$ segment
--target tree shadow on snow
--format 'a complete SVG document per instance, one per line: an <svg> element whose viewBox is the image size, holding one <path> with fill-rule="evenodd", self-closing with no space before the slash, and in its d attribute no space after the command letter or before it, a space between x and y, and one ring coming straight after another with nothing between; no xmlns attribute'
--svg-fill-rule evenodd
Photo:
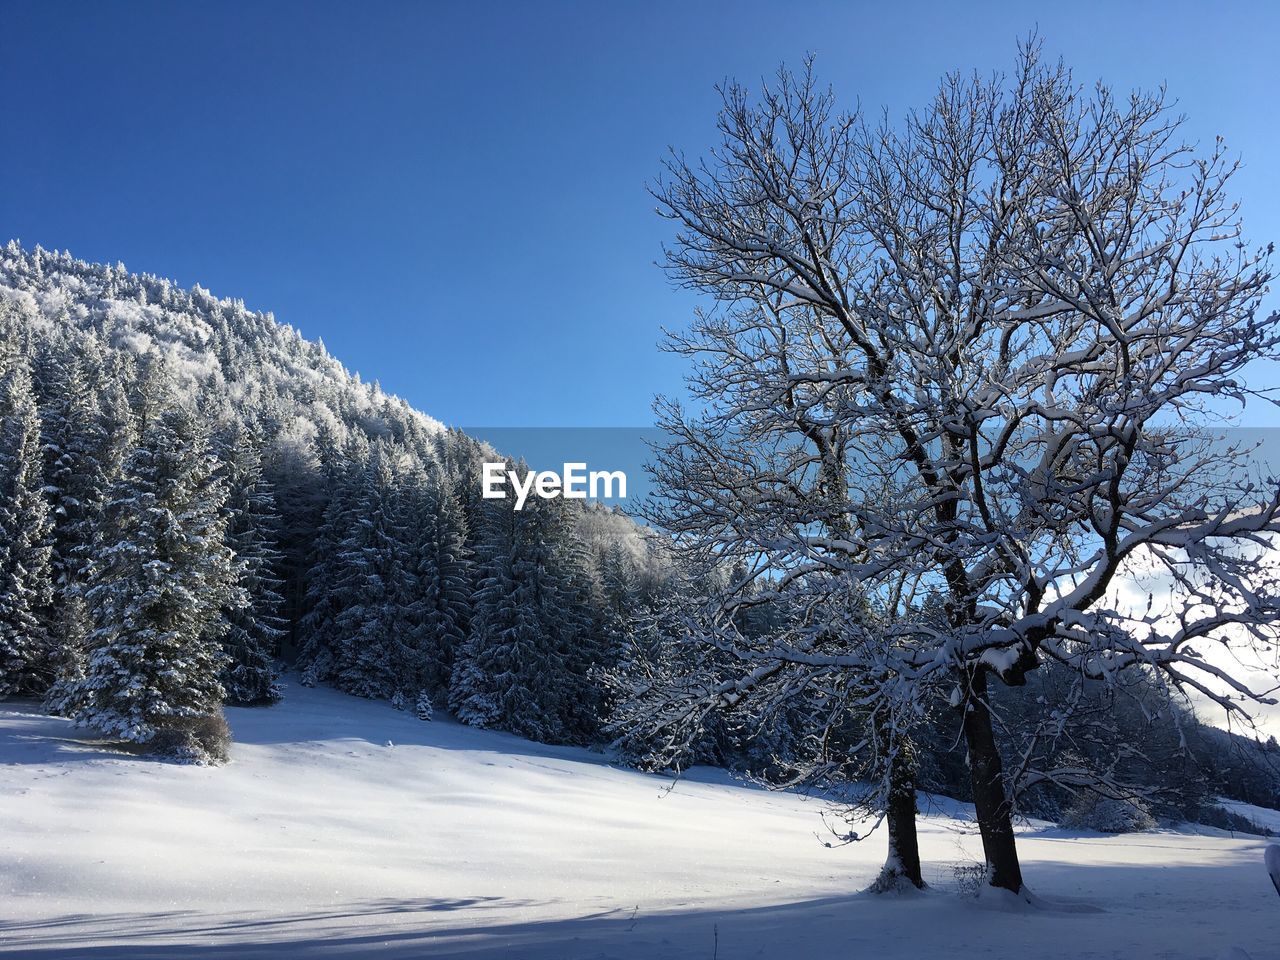
<svg viewBox="0 0 1280 960"><path fill-rule="evenodd" d="M38 702L7 701L0 705L0 764L56 764L65 762L111 759L142 759L159 761L163 758L146 754L136 745L103 737L100 733L86 728L77 728L70 720L45 713Z"/></svg>
<svg viewBox="0 0 1280 960"><path fill-rule="evenodd" d="M646 912L641 906L606 908L572 917L543 920L515 919L508 911L538 907L494 897L379 901L281 917L221 917L180 912L66 917L26 923L0 923L0 955L41 959L156 960L178 957L200 960L313 960L375 956L395 960L426 958L550 960L716 958L994 956L1079 957L1096 950L1100 955L1192 957L1219 956L1224 944L1242 944L1258 960L1270 956L1280 907L1260 865L1256 884L1239 863L1120 866L1037 861L1027 870L1042 903L1032 907L977 901L936 889L921 897L854 895L754 907Z"/></svg>

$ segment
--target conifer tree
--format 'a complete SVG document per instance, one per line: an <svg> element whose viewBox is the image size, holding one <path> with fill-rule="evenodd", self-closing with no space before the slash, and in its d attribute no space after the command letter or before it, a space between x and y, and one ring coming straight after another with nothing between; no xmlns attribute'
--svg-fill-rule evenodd
<svg viewBox="0 0 1280 960"><path fill-rule="evenodd" d="M216 625L237 591L232 552L226 545L225 486L214 473L215 462L196 420L180 407L153 414L121 476L109 490L85 595L91 620L84 674L67 699L74 719L130 741L146 742L172 723L217 712L224 693L219 677L223 666Z"/></svg>
<svg viewBox="0 0 1280 960"><path fill-rule="evenodd" d="M466 544L468 527L452 479L437 465L428 472L419 470L411 478L408 531L411 544L410 573L414 583L414 597L409 613L414 628L399 651L407 675L413 676L420 691L439 697L446 693L454 659L466 636L471 609L472 569Z"/></svg>
<svg viewBox="0 0 1280 960"><path fill-rule="evenodd" d="M236 601L223 609L222 616L225 626L221 642L226 661L221 678L228 702L239 704L272 703L282 697L274 663L278 645L285 632L279 614L283 602L280 593L281 582L275 572L281 557L277 549L279 520L270 484L263 476L259 441L247 430L237 424L222 431L214 443L220 464L218 472L226 487L227 499L224 509L228 526L226 542L234 554L234 571L240 591Z"/></svg>
<svg viewBox="0 0 1280 960"><path fill-rule="evenodd" d="M550 658L534 604L536 586L526 554L523 515L504 504L481 506L478 514L483 540L479 555L478 588L473 598L473 617L470 636L460 651L451 682L450 706L461 722L480 727L500 727L545 740L558 731L549 712L543 710L540 682L550 675L538 669L547 666Z"/></svg>
<svg viewBox="0 0 1280 960"><path fill-rule="evenodd" d="M343 599L337 591L343 562L339 549L355 521L357 482L362 473L353 465L337 477L319 526L312 537L311 562L306 578L305 611L299 623L300 647L298 662L303 684L309 686L332 678L334 667L334 648L337 642L336 620L343 607Z"/></svg>
<svg viewBox="0 0 1280 960"><path fill-rule="evenodd" d="M599 607L608 658L615 659L629 642L635 627L635 620L641 605L640 591L635 586L635 576L619 543L613 542L607 547L600 561L600 602Z"/></svg>
<svg viewBox="0 0 1280 960"><path fill-rule="evenodd" d="M126 460L138 444L139 426L129 403L127 382L108 374L105 384L99 394L103 443L98 459L103 487L102 497L95 512L95 523L105 504L106 490L122 476Z"/></svg>
<svg viewBox="0 0 1280 960"><path fill-rule="evenodd" d="M44 698L45 709L56 715L69 716L73 708L77 690L84 677L87 657L87 642L91 627L82 585L77 585L57 597L53 627L55 641L52 659L53 681Z"/></svg>
<svg viewBox="0 0 1280 960"><path fill-rule="evenodd" d="M400 687L393 650L397 635L409 629L408 612L412 588L408 566L405 533L397 500L397 485L392 465L394 449L385 443L374 447L362 480L349 530L338 549L338 562L333 589L342 602L334 621L334 683L341 689L360 696L390 698Z"/></svg>
<svg viewBox="0 0 1280 960"><path fill-rule="evenodd" d="M41 412L46 489L53 526L53 547L52 562L54 585L59 602L79 584L92 547L97 512L101 505L105 479L102 459L108 444L108 433L96 393L88 381L79 355L60 353L56 356L48 386L48 398Z"/></svg>
<svg viewBox="0 0 1280 960"><path fill-rule="evenodd" d="M7 300L0 300L0 378L4 377L17 366L28 364L32 351L32 334L31 325L27 322L15 303Z"/></svg>
<svg viewBox="0 0 1280 960"><path fill-rule="evenodd" d="M565 532L557 503L533 498L518 512L505 500L481 507L483 542L470 636L461 649L450 692L450 702L460 721L477 726L501 728L543 741L564 741L574 735L572 698L580 692L573 683L574 659L568 655L581 630L581 613L573 608L571 586L558 565L563 558Z"/></svg>
<svg viewBox="0 0 1280 960"><path fill-rule="evenodd" d="M52 599L51 559L51 525L42 488L39 420L29 371L25 363L14 363L0 381L0 696L42 694L53 680L52 645L47 617Z"/></svg>
<svg viewBox="0 0 1280 960"><path fill-rule="evenodd" d="M599 586L592 574L592 563L565 499L542 502L547 518L547 536L552 537L551 571L555 591L548 595L545 613L545 628L555 640L565 696L562 714L566 728L564 736L575 741L587 741L594 735L604 714L603 682L597 675L607 656L608 645Z"/></svg>

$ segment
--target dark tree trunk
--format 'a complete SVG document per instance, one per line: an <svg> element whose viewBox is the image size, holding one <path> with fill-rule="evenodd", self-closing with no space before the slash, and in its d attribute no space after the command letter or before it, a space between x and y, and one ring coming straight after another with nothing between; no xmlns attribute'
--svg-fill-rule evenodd
<svg viewBox="0 0 1280 960"><path fill-rule="evenodd" d="M914 754L911 743L902 743L891 765L886 819L889 833L889 854L885 872L895 869L916 888L923 888L916 824L917 809Z"/></svg>
<svg viewBox="0 0 1280 960"><path fill-rule="evenodd" d="M991 885L1017 893L1021 892L1023 884L1012 821L1012 805L1008 797L1003 777L1002 762L995 741L990 712L987 701L987 675L984 668L972 668L966 673L967 689L964 705L963 729L967 745L973 796Z"/></svg>

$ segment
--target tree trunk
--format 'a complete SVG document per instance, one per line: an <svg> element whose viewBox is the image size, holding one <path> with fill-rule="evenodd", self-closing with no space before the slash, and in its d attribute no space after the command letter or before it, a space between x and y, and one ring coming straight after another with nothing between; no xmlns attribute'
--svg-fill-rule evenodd
<svg viewBox="0 0 1280 960"><path fill-rule="evenodd" d="M889 833L889 850L885 873L895 870L916 888L921 890L925 885L922 878L916 824L917 812L914 752L912 743L903 741L891 765L886 819Z"/></svg>
<svg viewBox="0 0 1280 960"><path fill-rule="evenodd" d="M1012 808L1003 779L1002 763L995 741L990 712L987 701L987 676L984 668L978 667L966 670L967 690L964 705L963 729L967 745L973 796L991 885L1017 893L1021 892L1023 884L1012 821Z"/></svg>
<svg viewBox="0 0 1280 960"><path fill-rule="evenodd" d="M888 832L888 849L885 864L869 892L880 893L901 891L908 885L921 890L925 885L922 879L916 825L916 770L914 744L904 735L891 746L888 726L880 725L881 743L895 751L889 763L887 796L885 800L885 820Z"/></svg>

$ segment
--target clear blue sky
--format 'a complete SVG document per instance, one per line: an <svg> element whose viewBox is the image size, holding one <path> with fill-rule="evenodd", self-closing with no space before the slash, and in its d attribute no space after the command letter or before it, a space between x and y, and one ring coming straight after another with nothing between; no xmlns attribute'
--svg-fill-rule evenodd
<svg viewBox="0 0 1280 960"><path fill-rule="evenodd" d="M638 425L650 422L651 395L678 389L681 367L655 349L660 327L684 323L692 304L653 266L667 233L644 190L668 144L700 153L712 140L716 82L729 75L751 81L814 50L822 73L848 101L899 112L924 100L948 68L1007 68L1018 38L1037 25L1050 53L1065 55L1081 79L1104 78L1119 87L1168 83L1199 138L1221 133L1248 164L1237 182L1252 239L1280 241L1280 79L1273 63L1280 34L1280 3L811 3L704 2L588 3L107 3L0 0L0 242L11 237L233 295L324 341L344 363L442 420L457 425ZM1247 421L1262 426L1280 419L1259 406Z"/></svg>

